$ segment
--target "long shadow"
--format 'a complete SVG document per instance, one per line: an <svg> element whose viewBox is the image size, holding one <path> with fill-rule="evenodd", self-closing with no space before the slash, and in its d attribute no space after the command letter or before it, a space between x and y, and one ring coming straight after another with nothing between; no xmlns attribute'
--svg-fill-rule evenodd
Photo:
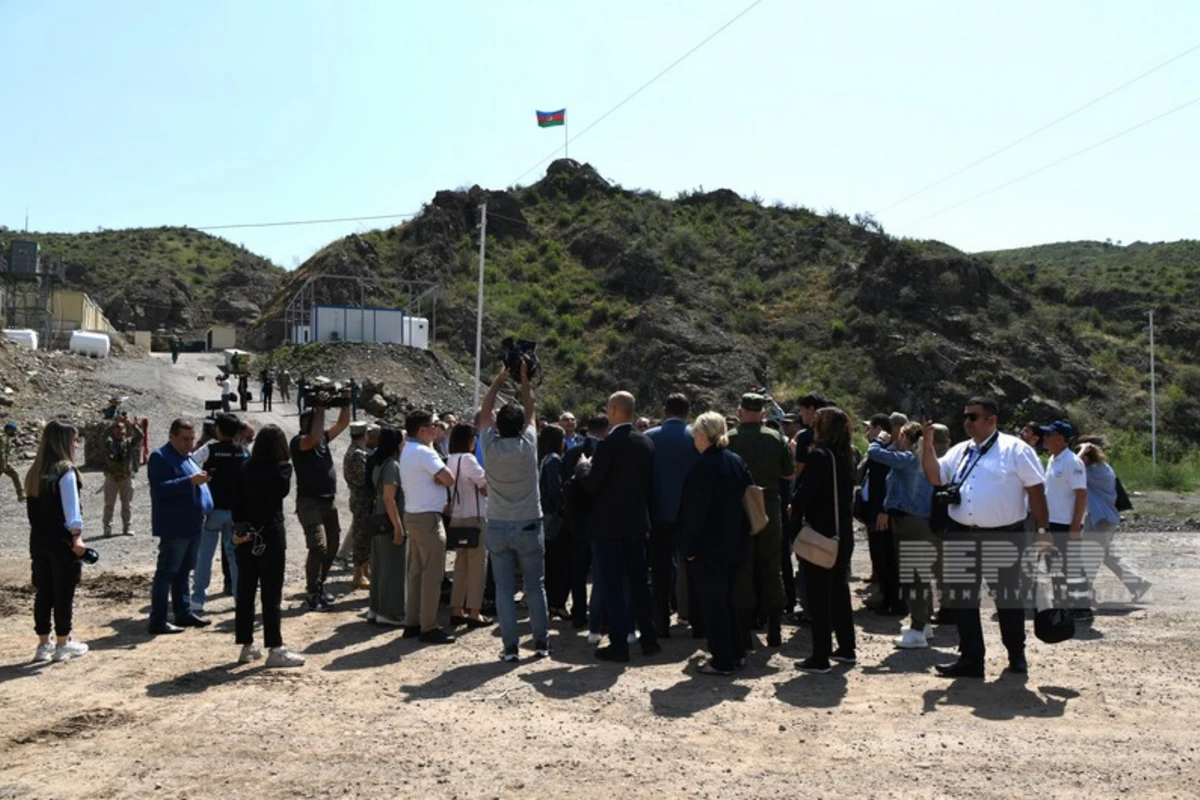
<svg viewBox="0 0 1200 800"><path fill-rule="evenodd" d="M906 617L900 616L882 616L871 610L863 608L855 610L853 615L856 626L867 633L882 635L899 635L906 622Z"/></svg>
<svg viewBox="0 0 1200 800"><path fill-rule="evenodd" d="M695 663L686 668L688 677L668 688L652 690L650 696L653 711L658 716L680 719L689 717L726 701L743 702L750 692L750 687L734 682L734 677L704 675L694 671Z"/></svg>
<svg viewBox="0 0 1200 800"><path fill-rule="evenodd" d="M494 661L463 665L443 672L424 684L401 686L406 695L405 702L411 702L423 700L446 699L462 692L468 692L478 688L494 678L514 668L516 664Z"/></svg>
<svg viewBox="0 0 1200 800"><path fill-rule="evenodd" d="M927 690L923 696L923 713L935 713L938 706L953 705L969 707L975 717L996 721L1008 721L1020 717L1060 717L1064 715L1067 702L1080 696L1077 690L1055 686L1038 687L1044 698L1026 687L1026 677L1004 673L997 679L990 682L967 678L959 678L948 683L945 688Z"/></svg>
<svg viewBox="0 0 1200 800"><path fill-rule="evenodd" d="M132 650L151 641L154 637L148 630L148 619L143 617L112 620L108 626L114 631L109 635L87 641L91 651L117 650Z"/></svg>
<svg viewBox="0 0 1200 800"><path fill-rule="evenodd" d="M521 680L531 685L534 689L547 698L559 700L569 700L591 693L603 691L615 685L620 673L614 670L608 669L593 664L576 668L565 665L519 675Z"/></svg>
<svg viewBox="0 0 1200 800"><path fill-rule="evenodd" d="M335 628L332 634L325 639L314 642L308 645L303 652L307 654L320 654L332 652L363 643L390 633L398 633L400 629L393 627L378 625L373 625L362 620L357 619L345 623Z"/></svg>
<svg viewBox="0 0 1200 800"><path fill-rule="evenodd" d="M374 668L402 662L402 656L394 645L397 639L389 639L374 647L355 651L339 656L323 667L323 670L332 672Z"/></svg>
<svg viewBox="0 0 1200 800"><path fill-rule="evenodd" d="M159 698L202 693L215 686L220 686L237 680L239 675L234 671L238 665L235 661L227 664L212 667L184 674L168 680L148 685L146 690L147 696Z"/></svg>
<svg viewBox="0 0 1200 800"><path fill-rule="evenodd" d="M923 673L929 673L935 664L946 663L948 659L946 653L930 648L907 650L896 649L877 664L862 667L862 673L872 675L889 675Z"/></svg>
<svg viewBox="0 0 1200 800"><path fill-rule="evenodd" d="M33 676L52 666L46 662L40 662L36 663L28 661L19 662L0 666L0 684L26 677Z"/></svg>
<svg viewBox="0 0 1200 800"><path fill-rule="evenodd" d="M835 672L827 674L804 673L789 681L776 685L776 697L781 701L798 708L833 708L839 705L847 694L848 682L844 672Z"/></svg>
<svg viewBox="0 0 1200 800"><path fill-rule="evenodd" d="M1075 639L1085 641L1094 641L1104 638L1104 633L1089 624L1081 624L1077 622L1075 630Z"/></svg>

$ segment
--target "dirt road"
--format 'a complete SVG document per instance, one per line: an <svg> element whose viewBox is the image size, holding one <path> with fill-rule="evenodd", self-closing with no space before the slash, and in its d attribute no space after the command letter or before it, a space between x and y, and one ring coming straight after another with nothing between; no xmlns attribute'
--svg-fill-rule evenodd
<svg viewBox="0 0 1200 800"><path fill-rule="evenodd" d="M989 679L946 681L931 675L931 664L952 658L955 629L939 628L936 651L897 651L890 644L899 622L858 610L860 665L825 675L801 675L792 666L810 647L807 629L786 629L783 649L761 649L732 681L696 674L697 644L678 626L659 655L624 668L595 662L580 633L556 622L553 659L502 666L495 630L472 631L448 647L425 647L363 622L364 592L345 594L331 614L301 614L295 597L303 546L293 519L284 638L309 658L305 668L285 672L235 664L231 600L215 601L212 628L154 640L145 633L153 545L147 533L145 485L138 486L138 536L98 543L105 560L86 572L77 607L77 635L93 647L86 657L63 665L30 666L34 645L22 520L6 512L0 525L0 798L89 797L288 798L299 797L673 797L928 796L1020 797L1200 796L1200 691L1193 650L1200 631L1200 537L1193 533L1139 534L1126 542L1155 586L1150 603L1134 607L1109 573L1097 585L1108 600L1078 639L1050 647L1030 638L1028 680L1002 675L1003 651L995 622L986 622ZM185 358L180 365L114 363L114 382L151 390L162 409L203 397L196 375L211 365ZM294 410L256 418L295 428ZM864 542L855 563L858 575L866 571ZM162 442L166 421L156 421L152 439ZM90 526L99 514L94 501L85 511Z"/></svg>

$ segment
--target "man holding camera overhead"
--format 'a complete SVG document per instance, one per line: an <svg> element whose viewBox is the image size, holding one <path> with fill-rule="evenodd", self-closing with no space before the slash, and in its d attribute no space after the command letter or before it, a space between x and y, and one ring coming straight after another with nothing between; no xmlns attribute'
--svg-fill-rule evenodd
<svg viewBox="0 0 1200 800"><path fill-rule="evenodd" d="M311 392L297 397L303 403L306 397L309 405L299 416L300 434L292 439L290 447L296 478L296 513L304 532L308 553L306 563L306 610L329 610L334 599L323 587L338 550L340 527L335 501L336 487L336 470L329 445L350 423L350 389L332 389L338 396L335 400L330 391ZM326 430L325 425L326 409L335 404L341 408L337 421Z"/></svg>
<svg viewBox="0 0 1200 800"><path fill-rule="evenodd" d="M1039 548L1050 546L1044 472L1034 450L1018 438L998 431L998 405L992 398L978 397L966 401L963 425L969 439L954 446L940 460L935 454L932 421L926 420L923 427L922 464L928 481L941 488L937 501L947 504L949 519L944 547L945 569L945 601L954 611L960 639L959 659L950 665L936 665L937 672L946 677L984 678L985 649L980 617L980 580L986 580L995 597L1002 640L1008 652L1008 671L1019 676L1028 673L1025 652L1025 612L1021 589L1025 518L1030 507L1037 525Z"/></svg>

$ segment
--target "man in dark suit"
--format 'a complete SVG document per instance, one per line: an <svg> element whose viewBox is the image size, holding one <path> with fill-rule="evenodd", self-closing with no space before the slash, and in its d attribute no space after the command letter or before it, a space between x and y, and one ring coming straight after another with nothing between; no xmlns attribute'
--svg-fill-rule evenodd
<svg viewBox="0 0 1200 800"><path fill-rule="evenodd" d="M598 566L602 603L609 620L609 645L596 650L595 655L604 661L629 662L628 636L634 630L633 617L637 617L643 653L649 656L659 652L646 564L647 537L650 529L650 501L652 490L654 447L650 439L632 426L635 415L635 399L629 392L617 392L609 398L607 413L612 426L605 441L600 444L593 459L581 459L581 464L591 466L584 483L593 499L590 523L593 539L594 557ZM631 611L626 593L627 587L634 607Z"/></svg>
<svg viewBox="0 0 1200 800"><path fill-rule="evenodd" d="M192 612L189 578L196 565L205 517L213 511L213 501L208 487L209 477L190 457L196 440L194 425L186 419L175 419L170 426L168 443L151 454L147 467L152 503L152 532L159 540L159 553L151 590L150 632L154 634L179 633L185 627L204 627L210 623ZM167 621L168 594L173 603L175 625Z"/></svg>
<svg viewBox="0 0 1200 800"><path fill-rule="evenodd" d="M566 515L562 535L566 536L572 550L572 626L575 630L590 627L589 644L597 644L601 636L601 615L598 608L589 609L587 582L589 571L593 576L592 605L598 604L596 590L599 584L593 559L588 514L591 504L591 498L578 480L572 479L565 485ZM567 450L563 458L563 476L575 476L577 465L582 457L594 457L596 449L606 436L609 428L609 419L604 413L593 415L586 420L578 443Z"/></svg>

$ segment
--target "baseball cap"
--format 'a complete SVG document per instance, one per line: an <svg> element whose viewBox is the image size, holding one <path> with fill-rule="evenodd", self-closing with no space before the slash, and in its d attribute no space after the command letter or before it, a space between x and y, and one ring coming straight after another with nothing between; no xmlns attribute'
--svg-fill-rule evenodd
<svg viewBox="0 0 1200 800"><path fill-rule="evenodd" d="M1061 434L1065 439L1070 440L1074 434L1073 426L1068 422L1061 420L1057 420L1048 425L1039 426L1038 429L1043 435L1054 433Z"/></svg>

